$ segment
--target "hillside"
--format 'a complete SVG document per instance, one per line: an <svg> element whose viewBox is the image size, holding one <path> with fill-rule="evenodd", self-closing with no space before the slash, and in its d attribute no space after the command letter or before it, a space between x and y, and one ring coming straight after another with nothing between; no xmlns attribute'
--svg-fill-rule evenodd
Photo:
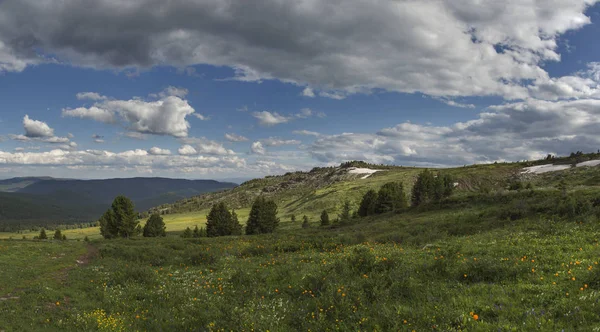
<svg viewBox="0 0 600 332"><path fill-rule="evenodd" d="M0 231L7 231L45 225L69 224L95 221L106 209L111 203L115 196L122 194L132 199L138 211L143 211L155 205L173 202L188 197L208 192L218 191L235 187L235 184L210 180L193 180L158 178L138 178L95 180L84 180L41 178L15 178L0 182L9 192L0 193Z"/></svg>
<svg viewBox="0 0 600 332"><path fill-rule="evenodd" d="M456 178L456 192L440 201L321 227L315 217L307 228L283 218L279 229L272 234L183 239L179 236L184 226L203 225L205 209L164 215L168 234L165 238L100 239L97 228L63 231L69 239L91 238L92 242L60 241L0 240L0 279L5 281L0 290L0 330L197 330L350 331L354 330L377 331L586 331L600 323L596 308L600 297L599 241L600 225L600 166L581 166L537 174L526 171L536 162L471 166L440 170ZM407 189L420 169L363 165L358 168L346 165L253 180L229 191L202 195L164 208L202 209L221 199L239 208L240 221L245 222L250 198L261 193L282 202L281 216L323 207L333 210L340 200L358 200L360 193L391 180L404 182ZM13 239L30 238L36 233L13 234Z"/></svg>
<svg viewBox="0 0 600 332"><path fill-rule="evenodd" d="M207 210L216 202L224 201L233 209L248 209L255 198L261 195L274 199L278 203L280 214L284 219L294 214L298 216L306 214L310 217L315 217L326 209L330 214L339 212L345 201L350 201L353 206L357 206L364 193L370 189L377 189L386 182L396 181L402 182L409 195L411 187L422 168L378 165L372 165L361 162L346 163L338 167L315 168L308 172L294 172L279 176L269 176L248 181L233 189L221 192L205 194L184 199L171 204L166 204L150 209L150 212L157 212L165 214L187 213ZM499 163L501 164L479 165L444 169L440 169L439 172L451 175L457 183L457 193L462 193L482 190L486 188L500 188L506 183L507 179L518 178L522 168L527 164L521 163ZM377 171L372 173L367 170Z"/></svg>

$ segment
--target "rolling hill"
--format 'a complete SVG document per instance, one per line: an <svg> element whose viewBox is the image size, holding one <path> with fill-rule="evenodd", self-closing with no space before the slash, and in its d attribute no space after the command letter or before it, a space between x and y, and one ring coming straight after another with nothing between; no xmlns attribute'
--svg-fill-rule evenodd
<svg viewBox="0 0 600 332"><path fill-rule="evenodd" d="M233 188L236 184L211 180L194 180L159 178L137 178L93 180L56 179L50 178L17 178L0 181L0 187L5 192L0 192L0 230L10 230L27 228L33 225L45 225L68 224L93 221L110 205L115 196L122 194L132 199L138 211L146 210L153 206L174 202L183 198L210 192Z"/></svg>

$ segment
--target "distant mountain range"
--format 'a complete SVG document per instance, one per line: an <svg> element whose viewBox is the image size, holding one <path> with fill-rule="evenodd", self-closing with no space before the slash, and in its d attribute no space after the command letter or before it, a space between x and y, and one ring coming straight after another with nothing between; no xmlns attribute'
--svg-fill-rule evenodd
<svg viewBox="0 0 600 332"><path fill-rule="evenodd" d="M122 194L132 199L138 211L145 211L154 206L168 203L209 192L219 191L236 187L238 184L211 180L194 180L159 178L135 178L92 180L58 179L47 177L20 177L0 181L0 231L37 225L66 224L91 221L96 220L110 205L114 197Z"/></svg>

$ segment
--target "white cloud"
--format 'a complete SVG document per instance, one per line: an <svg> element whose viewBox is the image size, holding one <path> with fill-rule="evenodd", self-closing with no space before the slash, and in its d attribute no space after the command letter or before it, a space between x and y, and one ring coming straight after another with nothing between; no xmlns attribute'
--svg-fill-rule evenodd
<svg viewBox="0 0 600 332"><path fill-rule="evenodd" d="M168 135L176 137L187 137L190 125L185 119L187 115L195 114L194 110L187 101L182 99L178 96L167 94L183 94L182 91L173 88L173 90L166 89L160 100L152 101L147 101L137 98L126 100L104 100L96 103L90 108L81 107L74 109L63 109L63 116L87 118L106 123L117 123L117 116L123 121L130 131L158 135Z"/></svg>
<svg viewBox="0 0 600 332"><path fill-rule="evenodd" d="M253 116L258 119L260 124L266 126L271 126L284 123L287 123L290 119L277 113L276 112L272 113L268 111L263 111L261 112L255 112L254 111Z"/></svg>
<svg viewBox="0 0 600 332"><path fill-rule="evenodd" d="M94 142L99 144L104 143L105 143L105 140L101 139L94 139Z"/></svg>
<svg viewBox="0 0 600 332"><path fill-rule="evenodd" d="M171 151L167 149L163 149L156 147L152 147L152 148L148 150L148 153L152 155L170 155L171 153Z"/></svg>
<svg viewBox="0 0 600 332"><path fill-rule="evenodd" d="M317 132L305 130L295 130L291 133L299 135L312 136L318 137L322 135L321 134Z"/></svg>
<svg viewBox="0 0 600 332"><path fill-rule="evenodd" d="M312 89L325 97L342 98L349 94L370 92L375 89L411 93L419 91L431 96L468 96L497 95L513 98L524 98L528 92L523 83L543 78L548 74L540 67L543 62L558 61L557 39L567 31L579 29L590 22L584 11L597 0L542 1L505 0L423 1L390 1L296 2L283 5L275 0L224 3L219 0L208 0L200 2L174 1L164 4L160 11L152 11L153 0L128 1L96 0L90 9L75 1L48 0L42 6L38 0L7 0L0 15L0 71L20 71L29 66L56 59L45 58L33 50L41 50L65 63L77 66L138 70L161 65L170 65L182 68L197 64L228 66L234 70L234 79L245 81L276 79ZM77 17L77 28L72 27L72 17Z"/></svg>
<svg viewBox="0 0 600 332"><path fill-rule="evenodd" d="M231 142L241 142L248 141L248 138L245 137L240 135L226 133L225 135L225 139Z"/></svg>
<svg viewBox="0 0 600 332"><path fill-rule="evenodd" d="M229 149L226 149L221 143L211 140L201 137L203 138L182 138L181 141L186 144L193 145L198 154L219 155L235 155L235 152Z"/></svg>
<svg viewBox="0 0 600 332"><path fill-rule="evenodd" d="M139 140L145 140L148 138L147 135L146 135L142 133L129 131L130 132L127 132L123 133L123 135L129 138Z"/></svg>
<svg viewBox="0 0 600 332"><path fill-rule="evenodd" d="M65 137L58 137L54 136L48 138L42 139L43 142L50 143L59 143L63 144L68 143L70 142L69 138Z"/></svg>
<svg viewBox="0 0 600 332"><path fill-rule="evenodd" d="M25 131L25 136L30 138L51 137L54 135L54 130L48 126L45 122L30 119L26 114L23 120L23 124Z"/></svg>
<svg viewBox="0 0 600 332"><path fill-rule="evenodd" d="M81 92L76 94L76 98L80 100L104 100L108 99L108 97L98 94L100 93L92 92Z"/></svg>
<svg viewBox="0 0 600 332"><path fill-rule="evenodd" d="M273 146L292 145L296 145L301 144L301 142L297 140L287 140L275 137L271 137L266 139L262 139L260 142L267 146Z"/></svg>
<svg viewBox="0 0 600 332"><path fill-rule="evenodd" d="M266 153L266 149L263 146L261 142L257 141L251 144L251 153L256 154L263 155Z"/></svg>
<svg viewBox="0 0 600 332"><path fill-rule="evenodd" d="M181 155L194 155L198 154L197 150L193 147L190 145L184 145L178 149L178 153Z"/></svg>
<svg viewBox="0 0 600 332"><path fill-rule="evenodd" d="M193 113L193 117L194 116L199 119L203 121L206 121L211 119L207 116L205 116L199 113Z"/></svg>
<svg viewBox="0 0 600 332"><path fill-rule="evenodd" d="M161 92L159 94L160 97L163 98L170 96L175 96L181 98L185 98L189 92L187 89L179 87L169 86Z"/></svg>
<svg viewBox="0 0 600 332"><path fill-rule="evenodd" d="M313 98L315 97L315 94L313 90L309 87L305 87L305 89L303 90L301 95L306 97Z"/></svg>
<svg viewBox="0 0 600 332"><path fill-rule="evenodd" d="M62 116L72 117L76 117L84 119L90 119L101 122L110 124L116 122L115 112L109 110L94 106L89 108L80 107L73 109L62 109Z"/></svg>

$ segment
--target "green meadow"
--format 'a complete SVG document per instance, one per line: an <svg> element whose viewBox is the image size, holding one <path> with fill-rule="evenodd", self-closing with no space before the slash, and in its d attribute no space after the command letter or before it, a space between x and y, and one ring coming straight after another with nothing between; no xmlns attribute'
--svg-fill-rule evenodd
<svg viewBox="0 0 600 332"><path fill-rule="evenodd" d="M68 241L31 240L36 233L4 233L0 245L0 331L387 331L597 331L600 327L600 246L600 168L574 168L561 172L515 177L520 169L518 163L448 169L460 185L452 196L440 201L321 227L317 218L322 210L329 210L332 220L344 201L351 201L354 210L367 189L376 189L390 181L401 181L408 189L420 170L411 168L388 168L368 178L337 179L328 183L323 175L315 175L323 185L312 185L306 177L295 188L290 182L291 175L254 181L228 192L212 194L178 203L179 213L163 214L168 236L161 238L101 239L98 228L65 230ZM250 207L234 205L254 195L253 191L278 194L280 228L272 234L183 239L179 236L186 227L205 226L209 202L224 200L235 208L242 225L248 217ZM309 216L310 228L302 228L302 215ZM292 214L296 215L296 222L289 221ZM188 211L193 204L198 210Z"/></svg>

